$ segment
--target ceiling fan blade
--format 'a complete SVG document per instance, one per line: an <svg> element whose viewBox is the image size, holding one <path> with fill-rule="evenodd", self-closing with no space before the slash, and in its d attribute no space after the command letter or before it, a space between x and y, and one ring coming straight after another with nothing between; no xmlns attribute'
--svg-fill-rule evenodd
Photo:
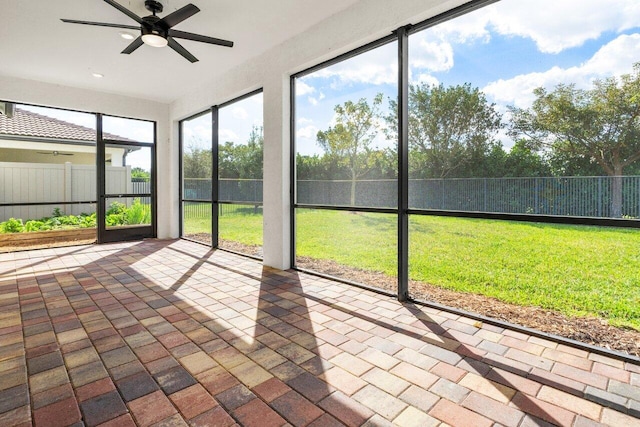
<svg viewBox="0 0 640 427"><path fill-rule="evenodd" d="M103 0L107 3L113 7L117 9L131 18L140 24L143 24L143 20L137 15L120 4L114 0Z"/></svg>
<svg viewBox="0 0 640 427"><path fill-rule="evenodd" d="M160 24L164 24L165 28L169 29L170 28L178 24L188 18L199 12L201 10L193 4L188 4L183 7L177 10L166 16L159 21Z"/></svg>
<svg viewBox="0 0 640 427"><path fill-rule="evenodd" d="M234 43L231 41L215 38L197 34L176 30L170 29L168 33L169 36L177 38L201 42L223 46L228 47L233 47Z"/></svg>
<svg viewBox="0 0 640 427"><path fill-rule="evenodd" d="M167 37L168 44L171 48L177 52L192 63L194 63L198 61L198 59L190 53L187 50L171 37Z"/></svg>
<svg viewBox="0 0 640 427"><path fill-rule="evenodd" d="M138 48L143 45L142 37L140 36L139 36L120 53L125 54L130 54Z"/></svg>
<svg viewBox="0 0 640 427"><path fill-rule="evenodd" d="M117 24L105 23L97 22L83 21L67 19L61 19L62 22L68 23L88 25L108 27L127 29L134 30L140 30L140 26L136 26Z"/></svg>

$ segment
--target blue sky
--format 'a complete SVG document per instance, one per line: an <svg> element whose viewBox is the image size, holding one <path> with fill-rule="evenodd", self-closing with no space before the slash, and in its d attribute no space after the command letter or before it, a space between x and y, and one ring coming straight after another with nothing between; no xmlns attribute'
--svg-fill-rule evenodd
<svg viewBox="0 0 640 427"><path fill-rule="evenodd" d="M589 88L593 80L632 72L632 63L640 61L640 0L504 0L410 36L410 77L412 82L451 85L469 83L482 89L490 102L496 103L498 110L505 113L507 104L525 108L531 105L533 89L541 86L550 89L561 83L573 83L582 88ZM326 130L334 121L334 106L347 100L370 99L382 91L386 98L396 96L397 86L396 43L392 43L299 79L296 88L297 117L296 129L298 153L319 154L321 150L314 140L318 130ZM504 133L497 135L507 149L513 144ZM375 142L381 147L394 144L379 135Z"/></svg>
<svg viewBox="0 0 640 427"><path fill-rule="evenodd" d="M261 92L252 96L243 99L220 108L218 112L219 118L219 139L221 144L229 141L238 144L246 144L248 140L253 126L261 127L263 124L263 96ZM185 122L183 127L185 146L188 147L210 148L211 142L211 115L207 114Z"/></svg>

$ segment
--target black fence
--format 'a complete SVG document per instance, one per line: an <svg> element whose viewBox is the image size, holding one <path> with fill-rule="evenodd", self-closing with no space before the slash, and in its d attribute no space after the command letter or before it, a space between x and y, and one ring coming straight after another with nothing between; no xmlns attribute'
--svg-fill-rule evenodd
<svg viewBox="0 0 640 427"><path fill-rule="evenodd" d="M441 179L409 180L409 207L415 209L425 209L482 212L597 217L609 218L612 214L614 179L621 179L621 212L623 217L640 218L640 176L608 177L597 177L495 178ZM298 203L305 204L393 208L397 206L397 180L379 180L357 181L355 189L355 203L351 202L351 181L309 181L298 181L297 196Z"/></svg>
<svg viewBox="0 0 640 427"><path fill-rule="evenodd" d="M218 207L218 212L219 216L245 215L250 214L262 214L262 206L257 204L238 205L236 204L220 204ZM184 202L183 206L185 218L211 218L212 212L211 213L212 206L211 202Z"/></svg>
<svg viewBox="0 0 640 427"><path fill-rule="evenodd" d="M613 212L612 207L614 180L620 179L622 189L620 211L623 217L640 218L640 176L608 177L596 177L489 178L468 178L409 180L409 207L415 209L425 209L501 213L529 214L611 218ZM298 180L297 185L297 203L315 205L397 208L397 180L360 180L355 183L355 201L351 200L351 180ZM262 203L263 180L245 180L221 179L219 201L238 202L257 205ZM211 179L186 179L184 183L184 199L211 199Z"/></svg>
<svg viewBox="0 0 640 427"><path fill-rule="evenodd" d="M537 178L454 179L442 180L418 180L410 182L410 207L421 209L434 209L507 213L594 217L612 217L612 208L614 177L544 177ZM622 192L621 214L627 217L640 217L640 176L621 176Z"/></svg>
<svg viewBox="0 0 640 427"><path fill-rule="evenodd" d="M262 203L263 191L263 180L238 179L219 179L219 200L233 202ZM191 200L211 200L212 194L211 192L212 184L212 179L184 179L183 198Z"/></svg>

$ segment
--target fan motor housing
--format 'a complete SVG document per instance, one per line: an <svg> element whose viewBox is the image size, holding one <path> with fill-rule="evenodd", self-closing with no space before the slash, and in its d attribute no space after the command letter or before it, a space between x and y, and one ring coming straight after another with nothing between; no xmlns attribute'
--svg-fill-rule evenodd
<svg viewBox="0 0 640 427"><path fill-rule="evenodd" d="M159 1L153 0L145 0L145 8L154 14L163 12L163 6Z"/></svg>

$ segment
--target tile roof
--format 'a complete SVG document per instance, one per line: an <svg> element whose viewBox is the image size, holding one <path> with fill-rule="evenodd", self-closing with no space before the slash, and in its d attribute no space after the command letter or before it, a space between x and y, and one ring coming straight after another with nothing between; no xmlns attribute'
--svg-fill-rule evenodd
<svg viewBox="0 0 640 427"><path fill-rule="evenodd" d="M12 119L0 114L0 136L5 135L70 140L92 142L96 142L96 131L93 129L18 108L16 108L14 117ZM105 139L127 142L132 142L132 140L113 134L104 133Z"/></svg>

